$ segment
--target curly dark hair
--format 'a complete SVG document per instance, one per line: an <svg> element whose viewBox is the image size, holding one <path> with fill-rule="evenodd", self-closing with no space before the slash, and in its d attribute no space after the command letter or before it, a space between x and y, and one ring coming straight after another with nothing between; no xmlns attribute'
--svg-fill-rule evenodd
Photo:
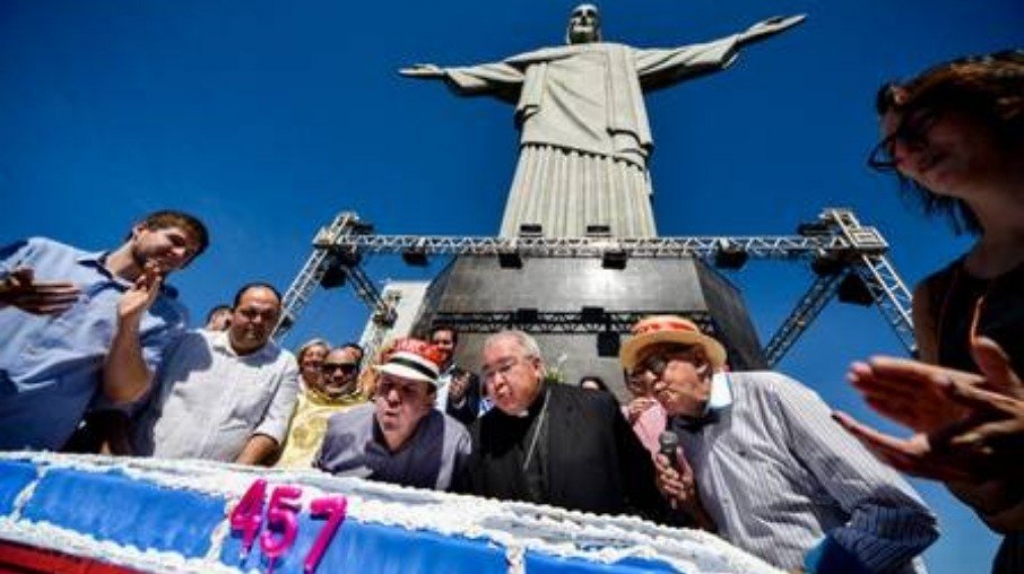
<svg viewBox="0 0 1024 574"><path fill-rule="evenodd" d="M1024 50L1008 50L980 56L964 57L932 67L904 83L889 83L881 86L876 98L876 109L880 116L895 111L905 116L911 112L928 108L961 112L993 130L998 144L1005 149L1024 149ZM978 235L983 231L975 214L963 200L939 195L900 174L901 190L919 202L926 214L945 216L957 234L968 233Z"/></svg>

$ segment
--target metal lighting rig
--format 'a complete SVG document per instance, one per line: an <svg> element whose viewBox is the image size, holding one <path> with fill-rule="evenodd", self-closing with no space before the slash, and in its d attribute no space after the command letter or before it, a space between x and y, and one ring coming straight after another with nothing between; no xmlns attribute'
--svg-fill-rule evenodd
<svg viewBox="0 0 1024 574"><path fill-rule="evenodd" d="M496 257L502 267L522 266L522 258L561 257L600 258L607 268L620 268L630 258L696 258L722 269L738 269L751 258L808 262L816 278L763 349L769 366L776 365L834 296L845 302L876 306L910 354L915 348L910 310L911 295L886 256L888 245L876 228L861 225L850 209L826 208L816 221L799 225L796 236L729 236L618 238L597 232L588 237L548 238L526 232L515 238L442 236L374 235L373 227L351 212L340 213L329 225L320 229L313 241L313 252L284 296L282 318L274 334L280 340L294 324L318 287L333 287L349 282L372 313L372 321L382 332L395 322L394 304L384 300L361 266L365 254L400 254L409 264L424 264L428 255L471 255ZM581 313L534 312L530 317L518 317L516 312L470 312L445 317L445 321L469 330L490 331L516 325L535 332L592 332L602 330L627 333L631 324L648 312L643 311L587 313L585 308ZM708 323L708 317L690 317L700 324Z"/></svg>

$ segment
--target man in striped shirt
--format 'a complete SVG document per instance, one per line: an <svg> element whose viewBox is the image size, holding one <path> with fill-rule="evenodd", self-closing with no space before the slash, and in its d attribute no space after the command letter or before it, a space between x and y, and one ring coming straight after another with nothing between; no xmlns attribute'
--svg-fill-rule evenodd
<svg viewBox="0 0 1024 574"><path fill-rule="evenodd" d="M658 486L676 508L691 515L709 517L721 537L775 565L788 570L824 573L924 572L922 561L914 558L938 537L935 517L900 476L877 461L830 419L831 409L811 390L784 375L772 372L723 373L727 354L719 342L701 332L693 322L674 316L652 316L639 321L621 350L620 360L631 378L652 384L657 397L671 417L670 427L677 433L684 457L657 456Z"/></svg>

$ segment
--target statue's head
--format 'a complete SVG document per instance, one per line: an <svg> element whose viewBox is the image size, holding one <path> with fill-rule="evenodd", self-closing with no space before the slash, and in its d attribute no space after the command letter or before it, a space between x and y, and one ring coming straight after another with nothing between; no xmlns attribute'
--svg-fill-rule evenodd
<svg viewBox="0 0 1024 574"><path fill-rule="evenodd" d="M569 21L566 34L566 44L575 44L597 42L601 42L600 21L600 17L598 9L594 4L581 4L572 11Z"/></svg>

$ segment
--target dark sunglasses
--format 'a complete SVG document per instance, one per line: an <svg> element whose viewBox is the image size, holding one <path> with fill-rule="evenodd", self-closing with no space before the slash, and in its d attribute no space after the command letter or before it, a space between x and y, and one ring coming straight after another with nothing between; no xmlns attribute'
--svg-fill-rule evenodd
<svg viewBox="0 0 1024 574"><path fill-rule="evenodd" d="M336 370L340 369L345 374L352 374L358 370L358 365L353 363L323 363L321 366L321 370L325 373L332 373Z"/></svg>
<svg viewBox="0 0 1024 574"><path fill-rule="evenodd" d="M875 170L884 172L894 170L898 164L895 156L895 146L897 142L912 147L920 147L925 145L927 135L941 117L941 111L932 107L921 110L905 113L894 131L879 142L872 151L867 162L868 166Z"/></svg>

